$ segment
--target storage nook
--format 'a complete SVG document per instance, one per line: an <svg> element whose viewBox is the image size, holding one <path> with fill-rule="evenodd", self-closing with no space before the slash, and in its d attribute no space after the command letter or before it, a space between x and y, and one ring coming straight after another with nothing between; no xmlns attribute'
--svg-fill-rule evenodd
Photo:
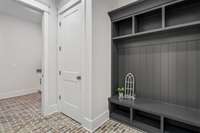
<svg viewBox="0 0 200 133"><path fill-rule="evenodd" d="M110 12L109 13L112 23L112 89L111 91L112 95L109 99L110 118L124 123L150 133L200 133L200 0L194 0L140 0L136 2ZM130 72L136 76L136 100L120 99L118 97L117 88L123 86L125 75Z"/></svg>

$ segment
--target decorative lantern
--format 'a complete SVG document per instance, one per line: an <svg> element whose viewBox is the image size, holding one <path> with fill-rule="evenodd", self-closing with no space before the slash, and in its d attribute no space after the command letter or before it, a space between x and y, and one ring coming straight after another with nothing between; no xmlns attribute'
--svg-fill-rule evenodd
<svg viewBox="0 0 200 133"><path fill-rule="evenodd" d="M135 100L135 77L132 73L128 73L125 78L125 91L124 98L129 99Z"/></svg>

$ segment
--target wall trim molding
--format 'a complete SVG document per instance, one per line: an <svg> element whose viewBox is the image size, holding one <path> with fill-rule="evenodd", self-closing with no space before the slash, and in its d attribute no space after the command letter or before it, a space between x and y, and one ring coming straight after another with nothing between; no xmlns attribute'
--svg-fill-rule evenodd
<svg viewBox="0 0 200 133"><path fill-rule="evenodd" d="M44 113L44 116L47 116L55 113L58 112L58 105L56 104L52 104L54 105L49 105L47 110L48 111Z"/></svg>
<svg viewBox="0 0 200 133"><path fill-rule="evenodd" d="M15 97L26 95L34 93L39 92L40 89L30 88L32 89L25 89L21 90L13 91L2 93L0 93L0 99L3 99Z"/></svg>
<svg viewBox="0 0 200 133"><path fill-rule="evenodd" d="M66 4L60 9L58 10L58 14L61 14L70 8L76 5L82 1L80 0L72 0L70 1Z"/></svg>
<svg viewBox="0 0 200 133"><path fill-rule="evenodd" d="M49 12L49 7L43 3L40 2L35 0L16 0L16 1L28 6L30 6L37 9L45 12Z"/></svg>
<svg viewBox="0 0 200 133"><path fill-rule="evenodd" d="M86 118L84 118L84 120L83 127L87 130L92 133L93 132L103 125L105 122L109 120L109 111L106 111L104 112L99 115L94 119L93 120Z"/></svg>

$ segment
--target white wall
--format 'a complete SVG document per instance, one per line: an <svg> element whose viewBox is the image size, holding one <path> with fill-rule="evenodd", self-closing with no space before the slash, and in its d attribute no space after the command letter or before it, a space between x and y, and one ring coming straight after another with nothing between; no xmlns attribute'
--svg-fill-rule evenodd
<svg viewBox="0 0 200 133"><path fill-rule="evenodd" d="M92 130L93 130L97 128L104 122L109 119L108 108L108 99L111 95L111 23L110 19L108 15L108 12L112 10L128 4L137 0L93 0L92 13L92 119L93 123Z"/></svg>
<svg viewBox="0 0 200 133"><path fill-rule="evenodd" d="M37 23L41 23L42 18L42 14L41 12L27 7L18 2L17 2L14 0L0 0L0 11L1 13L5 13L10 15L15 16L20 19L26 20Z"/></svg>
<svg viewBox="0 0 200 133"><path fill-rule="evenodd" d="M26 93L37 92L40 88L39 77L36 73L36 69L41 68L42 46L42 37L41 24L17 17L5 14L0 13L0 67L1 65L0 74L0 98L26 94Z"/></svg>
<svg viewBox="0 0 200 133"><path fill-rule="evenodd" d="M112 0L93 0L93 6L92 10L93 16L92 15L93 21L93 26L92 24L93 29L92 40L93 38L92 53L92 118L94 121L94 125L93 127L94 129L104 122L109 119L108 112L108 97L110 97L111 93L111 23L110 19L108 15L108 11L109 11L115 7L116 3L116 1Z"/></svg>
<svg viewBox="0 0 200 133"><path fill-rule="evenodd" d="M58 72L57 67L57 10L55 2L57 0L47 0L45 1L49 2L50 6L49 21L48 27L49 26L48 38L49 36L48 45L48 81L48 94L45 94L48 96L47 101L48 107L47 112L44 113L46 114L50 114L57 111L57 98L58 100L57 93L57 70Z"/></svg>

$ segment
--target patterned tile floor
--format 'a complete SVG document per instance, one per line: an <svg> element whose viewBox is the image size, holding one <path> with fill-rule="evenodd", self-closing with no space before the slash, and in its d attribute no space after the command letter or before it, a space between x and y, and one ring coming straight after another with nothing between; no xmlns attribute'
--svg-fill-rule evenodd
<svg viewBox="0 0 200 133"><path fill-rule="evenodd" d="M41 104L41 98L39 93L23 96L1 100L0 101L0 133L89 133L88 131L84 129L81 125L70 118L61 113L56 113L49 116L45 117L42 115L40 110ZM131 128L127 126L111 120L109 120L101 127L94 132L97 133L142 133L141 131Z"/></svg>

